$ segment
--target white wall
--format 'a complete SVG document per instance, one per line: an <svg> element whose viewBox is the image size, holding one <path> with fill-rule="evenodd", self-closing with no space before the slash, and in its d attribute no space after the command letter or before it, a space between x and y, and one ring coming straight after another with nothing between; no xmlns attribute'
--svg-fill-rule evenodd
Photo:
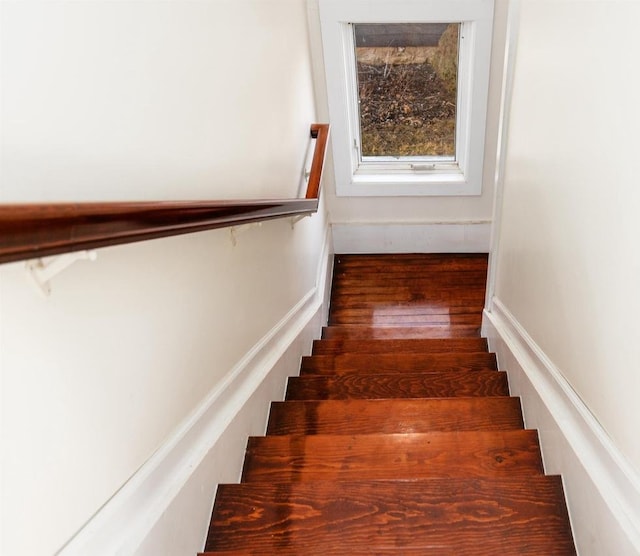
<svg viewBox="0 0 640 556"><path fill-rule="evenodd" d="M292 319L291 312L316 291L327 226L322 212L291 227L287 219L242 231L234 248L227 229L99 250L97 263L80 262L53 280L53 296L43 300L30 285L21 264L5 265L0 271L0 362L2 366L2 554L55 553L162 447L176 440L176 435L213 392L218 392L241 362ZM293 197L298 189L310 125L315 119L305 5L300 0L259 0L192 2L2 2L2 127L0 200L19 201ZM201 524L196 532L163 531L174 540L166 555L202 548L204 515L184 516ZM197 484L211 500L215 478L237 476L244 437L234 443L230 470L222 458L218 474L207 471L209 483ZM256 430L264 425L266 397L241 428Z"/></svg>
<svg viewBox="0 0 640 556"><path fill-rule="evenodd" d="M522 0L517 45L504 178L501 228L494 260L496 308L508 317L509 324L535 352L557 384L562 385L596 436L602 432L600 448L615 460L621 475L626 475L626 496L640 500L640 444L638 440L640 377L638 370L640 325L636 316L640 310L640 252L637 241L640 236L640 194L637 165L640 142L637 131L640 126L640 76L629 66L633 53L640 51L640 39L635 27L640 14L640 6L637 2ZM598 453L577 452L599 489L612 480L607 471L597 476ZM573 524L586 535L600 524L597 520ZM576 427L570 418L557 423L561 433ZM568 490L569 501L580 499L580 492ZM639 515L637 508L628 517ZM635 535L640 534L636 520Z"/></svg>
<svg viewBox="0 0 640 556"><path fill-rule="evenodd" d="M493 201L493 179L495 168L495 153L497 137L507 4L507 0L495 0L494 28L485 151L482 196L441 197L336 197L334 183L327 183L327 201L331 222L335 224L334 238L339 242L350 232L360 239L359 225L377 226L385 229L377 234L386 239L379 242L379 251L396 248L416 250L416 240L425 245L424 250L438 250L439 245L445 246L445 250L455 250L455 242L459 243L458 250L487 251L489 247L488 230L492 215ZM328 119L328 114L318 7L318 0L308 0L318 103L320 118ZM401 235L394 234L394 225L406 223L422 225L413 232L414 241L405 241ZM467 225L466 238L461 238L460 225ZM327 176L333 178L332 166L328 166ZM475 223L477 229L474 233L471 229ZM346 245L354 246L350 240Z"/></svg>
<svg viewBox="0 0 640 556"><path fill-rule="evenodd" d="M301 140L308 131L311 110L306 21L303 0L134 2L48 1L27 0L23 2L2 2L2 45L3 200L124 199L209 198L212 192L230 198L263 195L290 195L292 180L301 169Z"/></svg>

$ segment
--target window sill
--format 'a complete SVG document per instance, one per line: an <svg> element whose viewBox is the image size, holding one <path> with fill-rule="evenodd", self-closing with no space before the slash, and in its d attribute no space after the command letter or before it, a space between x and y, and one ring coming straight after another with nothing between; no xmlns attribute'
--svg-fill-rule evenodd
<svg viewBox="0 0 640 556"><path fill-rule="evenodd" d="M408 196L481 196L481 184L468 181L461 172L455 172L439 173L435 172L430 174L418 173L399 174L365 173L357 173L352 176L351 183L345 184L336 183L336 196L369 197Z"/></svg>

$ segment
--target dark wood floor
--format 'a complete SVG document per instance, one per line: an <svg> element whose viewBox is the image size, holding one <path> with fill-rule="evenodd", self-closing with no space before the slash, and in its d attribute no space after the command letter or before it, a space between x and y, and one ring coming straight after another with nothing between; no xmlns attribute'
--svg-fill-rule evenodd
<svg viewBox="0 0 640 556"><path fill-rule="evenodd" d="M386 555L571 555L575 553L560 477L545 475L536 431L524 430L519 399L509 396L507 379L480 333L487 267L486 255L344 255L336 256L329 322L309 357L302 358L300 376L290 378L285 402L273 402L266 436L249 438L241 484L219 485L205 551L221 555L277 554Z"/></svg>

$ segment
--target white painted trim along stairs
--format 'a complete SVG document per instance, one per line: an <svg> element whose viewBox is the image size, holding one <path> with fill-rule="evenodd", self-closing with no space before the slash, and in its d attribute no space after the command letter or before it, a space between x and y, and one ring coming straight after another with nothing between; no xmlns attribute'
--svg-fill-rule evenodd
<svg viewBox="0 0 640 556"><path fill-rule="evenodd" d="M485 253L490 250L491 221L444 221L442 222L350 222L332 224L334 246L337 253Z"/></svg>
<svg viewBox="0 0 640 556"><path fill-rule="evenodd" d="M287 375L299 372L300 356L310 354L312 339L317 338L327 318L333 255L330 231L327 227L315 285L264 337L254 345L165 443L57 554L61 556L109 556L175 554L195 554L203 549L217 483L239 481L248 436L264 434L270 401L283 399Z"/></svg>
<svg viewBox="0 0 640 556"><path fill-rule="evenodd" d="M591 412L552 362L500 300L494 297L491 304L491 311L485 311L483 318L483 336L488 337L490 349L496 352L500 369L507 372L512 395L521 396L526 427L539 429L545 469L548 474L562 474L577 549L581 556L631 556L640 554L640 476L619 451Z"/></svg>

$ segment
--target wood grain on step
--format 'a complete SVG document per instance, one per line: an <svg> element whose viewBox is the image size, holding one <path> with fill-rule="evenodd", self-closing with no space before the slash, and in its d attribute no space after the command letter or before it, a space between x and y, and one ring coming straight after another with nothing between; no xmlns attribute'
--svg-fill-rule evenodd
<svg viewBox="0 0 640 556"><path fill-rule="evenodd" d="M481 322L481 316L479 313L457 314L431 314L421 315L417 314L411 315L380 315L355 317L347 312L342 317L332 314L329 319L329 325L352 324L358 324L376 326L411 326L434 325L473 325L480 326Z"/></svg>
<svg viewBox="0 0 640 556"><path fill-rule="evenodd" d="M397 316L432 315L436 316L447 315L458 315L477 314L482 312L482 306L472 307L465 305L453 306L446 304L428 303L391 303L387 305L381 304L373 304L360 301L351 301L347 299L339 301L339 307L332 307L332 315L335 317L344 317L346 316L371 318L375 316Z"/></svg>
<svg viewBox="0 0 640 556"><path fill-rule="evenodd" d="M469 265L465 268L460 268L440 266L433 264L423 264L416 261L402 264L378 265L359 265L347 264L343 262L338 263L334 268L334 280L356 276L360 276L373 279L380 275L406 277L423 276L426 274L438 277L440 276L455 280L458 277L482 276L483 271L486 275L486 265L480 262L476 264Z"/></svg>
<svg viewBox="0 0 640 556"><path fill-rule="evenodd" d="M436 338L438 339L390 340L350 340L346 339L326 340L314 340L312 353L315 355L349 353L439 353L462 352L475 352L488 351L487 340L483 338Z"/></svg>
<svg viewBox="0 0 640 556"><path fill-rule="evenodd" d="M469 396L509 396L507 380L505 372L487 371L468 372L464 371L445 371L447 372L362 375L351 374L328 376L289 377L286 399L293 400L316 399L370 399L393 398L411 398Z"/></svg>
<svg viewBox="0 0 640 556"><path fill-rule="evenodd" d="M454 478L411 481L365 481L351 482L265 483L219 486L205 550L243 550L248 554L350 554L354 552L405 554L421 550L427 553L465 556L528 555L562 556L575 554L560 477L532 476L513 479L482 479Z"/></svg>
<svg viewBox="0 0 640 556"><path fill-rule="evenodd" d="M523 429L519 399L508 397L506 374L497 371L480 333L487 264L487 254L405 254L401 255L336 255L334 265L329 326L323 329L323 340L314 343L314 358L303 360L304 375L289 380L286 402L273 403L267 437L250 439L245 470L246 484L219 486L206 548L222 555L300 555L401 556L575 555L560 478L543 476L536 434ZM478 367L490 357L490 371ZM480 475L504 475L509 467L509 477L476 477ZM445 477L426 479L431 472Z"/></svg>
<svg viewBox="0 0 640 556"><path fill-rule="evenodd" d="M357 325L349 326L342 325L325 327L322 330L322 339L416 339L480 337L480 327L475 325L436 325L411 327L395 326L361 326Z"/></svg>
<svg viewBox="0 0 640 556"><path fill-rule="evenodd" d="M395 303L405 304L409 302L413 302L423 305L429 305L473 308L483 303L485 291L481 285L473 287L449 287L429 288L425 280L414 284L401 283L392 287L379 284L354 284L350 286L336 284L332 290L332 302L337 301L339 309L341 303L361 305L374 302L386 306Z"/></svg>
<svg viewBox="0 0 640 556"><path fill-rule="evenodd" d="M267 430L268 435L323 434L417 433L433 431L522 429L523 423L519 397L480 397L475 398L451 398L355 400L289 401L272 403Z"/></svg>
<svg viewBox="0 0 640 556"><path fill-rule="evenodd" d="M506 431L438 432L403 434L337 435L302 435L251 437L248 442L242 478L242 482L325 481L343 481L363 479L405 479L451 477L498 477L542 474L543 470L537 432L532 430L511 430Z"/></svg>
<svg viewBox="0 0 640 556"><path fill-rule="evenodd" d="M475 353L452 353L418 354L389 353L383 354L346 354L306 356L302 358L300 375L315 374L326 374L356 372L367 374L379 372L425 372L447 370L465 370L469 371L484 370L497 370L496 354L485 352Z"/></svg>
<svg viewBox="0 0 640 556"><path fill-rule="evenodd" d="M465 254L452 254L448 253L436 254L337 254L334 258L334 268L360 268L374 270L387 267L417 265L421 268L432 267L436 270L463 270L473 268L486 268L488 261L488 255L471 253Z"/></svg>
<svg viewBox="0 0 640 556"><path fill-rule="evenodd" d="M422 291L430 297L445 299L450 298L456 294L461 294L460 300L467 299L474 299L481 290L482 286L486 281L486 271L472 273L450 273L446 275L431 273L416 274L390 273L381 272L371 276L362 276L356 273L349 275L335 275L331 294L341 294L347 292L354 293L360 291L382 291L392 294L396 291ZM452 306L460 306L462 303L456 303Z"/></svg>

